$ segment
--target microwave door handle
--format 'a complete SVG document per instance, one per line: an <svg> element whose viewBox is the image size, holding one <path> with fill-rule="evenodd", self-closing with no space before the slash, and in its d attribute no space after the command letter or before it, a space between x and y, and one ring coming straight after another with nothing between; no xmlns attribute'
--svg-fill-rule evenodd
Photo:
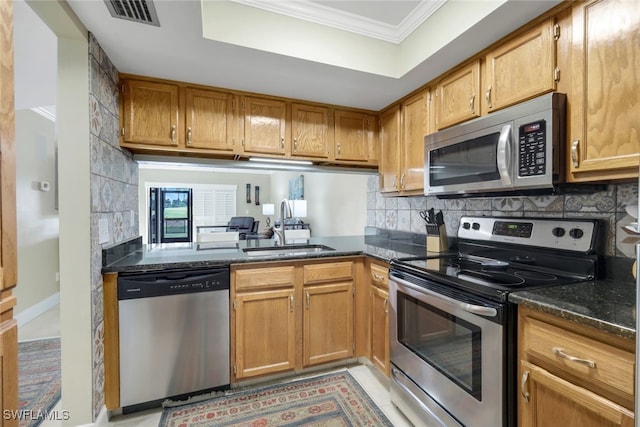
<svg viewBox="0 0 640 427"><path fill-rule="evenodd" d="M462 302L450 297L445 296L431 290L415 285L392 274L390 277L393 281L405 287L413 290L417 292L445 302L455 306L469 313L486 317L497 317L497 310L492 307L480 306Z"/></svg>
<svg viewBox="0 0 640 427"><path fill-rule="evenodd" d="M510 170L511 148L510 140L511 132L511 125L504 125L500 133L497 148L497 166L503 185L512 186Z"/></svg>

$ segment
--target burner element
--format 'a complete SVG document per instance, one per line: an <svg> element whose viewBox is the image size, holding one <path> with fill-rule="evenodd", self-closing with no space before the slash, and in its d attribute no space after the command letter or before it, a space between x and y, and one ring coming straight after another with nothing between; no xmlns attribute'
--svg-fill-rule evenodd
<svg viewBox="0 0 640 427"><path fill-rule="evenodd" d="M476 271L470 270L462 270L458 272L458 278L460 279L487 286L493 285L514 286L520 285L525 283L525 280L512 274L495 271L495 272Z"/></svg>

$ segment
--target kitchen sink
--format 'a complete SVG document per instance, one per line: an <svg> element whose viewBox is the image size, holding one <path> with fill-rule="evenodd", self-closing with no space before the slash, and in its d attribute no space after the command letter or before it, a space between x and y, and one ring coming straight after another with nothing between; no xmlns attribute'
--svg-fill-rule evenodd
<svg viewBox="0 0 640 427"><path fill-rule="evenodd" d="M301 255L313 254L332 251L336 249L323 245L312 244L314 245L289 245L269 247L259 248L260 247L252 248L244 248L243 251L249 256L278 256Z"/></svg>

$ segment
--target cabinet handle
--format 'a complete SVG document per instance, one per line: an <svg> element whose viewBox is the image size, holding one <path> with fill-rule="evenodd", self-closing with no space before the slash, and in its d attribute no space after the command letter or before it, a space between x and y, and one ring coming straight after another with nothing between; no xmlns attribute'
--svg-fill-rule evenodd
<svg viewBox="0 0 640 427"><path fill-rule="evenodd" d="M492 90L491 86L489 86L485 94L485 96L488 108L492 108L491 95L491 90Z"/></svg>
<svg viewBox="0 0 640 427"><path fill-rule="evenodd" d="M394 177L393 188L396 189L398 188L398 179L396 174Z"/></svg>
<svg viewBox="0 0 640 427"><path fill-rule="evenodd" d="M191 145L192 141L192 131L191 127L188 127L187 134L187 144L190 145Z"/></svg>
<svg viewBox="0 0 640 427"><path fill-rule="evenodd" d="M341 153L341 145L339 142L337 145L338 153L339 156Z"/></svg>
<svg viewBox="0 0 640 427"><path fill-rule="evenodd" d="M526 389L526 385L528 380L529 374L528 370L522 373L521 386L521 394L523 398L524 401L527 402L529 401L529 393Z"/></svg>
<svg viewBox="0 0 640 427"><path fill-rule="evenodd" d="M171 132L171 141L174 142L175 142L176 138L176 125L172 125Z"/></svg>
<svg viewBox="0 0 640 427"><path fill-rule="evenodd" d="M298 144L297 139L294 139L294 150L296 150L297 152Z"/></svg>
<svg viewBox="0 0 640 427"><path fill-rule="evenodd" d="M403 191L405 187L405 173L403 173L400 180L400 186Z"/></svg>
<svg viewBox="0 0 640 427"><path fill-rule="evenodd" d="M469 105L471 113L473 114L475 112L474 105L475 98L475 94L473 94L470 99Z"/></svg>
<svg viewBox="0 0 640 427"><path fill-rule="evenodd" d="M379 281L383 281L384 280L384 276L380 275L376 273L373 273L374 278Z"/></svg>
<svg viewBox="0 0 640 427"><path fill-rule="evenodd" d="M572 163L574 168L578 168L579 166L579 146L580 140L576 139L572 141L571 148L571 155Z"/></svg>
<svg viewBox="0 0 640 427"><path fill-rule="evenodd" d="M387 297L384 301L383 306L383 311L386 315L388 312L388 299Z"/></svg>
<svg viewBox="0 0 640 427"><path fill-rule="evenodd" d="M585 365L591 368L595 368L597 364L593 361L586 359L584 359L569 355L569 354L565 353L563 349L558 347L554 347L553 352L558 356L567 360L581 364Z"/></svg>
<svg viewBox="0 0 640 427"><path fill-rule="evenodd" d="M283 148L284 150L285 146L284 137L282 137L281 140L281 148Z"/></svg>
<svg viewBox="0 0 640 427"><path fill-rule="evenodd" d="M292 295L290 295L290 311L293 312L294 310L294 296Z"/></svg>
<svg viewBox="0 0 640 427"><path fill-rule="evenodd" d="M310 307L310 294L308 290L306 293L306 305L307 311Z"/></svg>

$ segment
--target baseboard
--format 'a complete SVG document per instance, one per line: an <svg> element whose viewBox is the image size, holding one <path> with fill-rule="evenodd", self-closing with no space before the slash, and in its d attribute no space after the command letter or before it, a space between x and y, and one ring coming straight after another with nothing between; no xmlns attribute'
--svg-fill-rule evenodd
<svg viewBox="0 0 640 427"><path fill-rule="evenodd" d="M49 297L31 306L14 316L18 323L18 327L19 327L29 322L53 307L59 304L60 300L60 293L58 292Z"/></svg>
<svg viewBox="0 0 640 427"><path fill-rule="evenodd" d="M93 424L85 424L77 426L78 427L105 427L109 426L108 413L108 412L105 406L103 405L100 412L97 417Z"/></svg>

